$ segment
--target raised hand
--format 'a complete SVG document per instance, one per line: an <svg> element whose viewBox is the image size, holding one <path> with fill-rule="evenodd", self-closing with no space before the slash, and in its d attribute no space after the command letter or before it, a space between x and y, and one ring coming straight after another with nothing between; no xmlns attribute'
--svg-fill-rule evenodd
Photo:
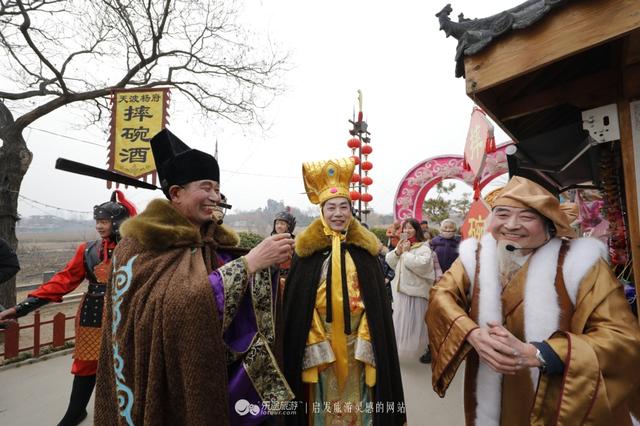
<svg viewBox="0 0 640 426"><path fill-rule="evenodd" d="M265 239L250 251L245 257L250 274L260 270L272 265L282 263L291 258L295 243L290 234L286 233L271 236Z"/></svg>

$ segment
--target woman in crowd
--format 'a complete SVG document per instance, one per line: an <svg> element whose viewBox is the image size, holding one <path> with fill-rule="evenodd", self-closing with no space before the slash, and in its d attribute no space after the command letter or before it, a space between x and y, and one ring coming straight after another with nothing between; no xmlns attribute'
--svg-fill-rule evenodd
<svg viewBox="0 0 640 426"><path fill-rule="evenodd" d="M386 255L386 260L390 267L395 270L395 276L392 282L393 300L393 318L398 350L402 354L410 356L416 356L424 350L428 343L428 336L424 318L427 307L429 292L435 280L434 255L425 238L418 221L412 218L404 221L399 241L395 249Z"/></svg>

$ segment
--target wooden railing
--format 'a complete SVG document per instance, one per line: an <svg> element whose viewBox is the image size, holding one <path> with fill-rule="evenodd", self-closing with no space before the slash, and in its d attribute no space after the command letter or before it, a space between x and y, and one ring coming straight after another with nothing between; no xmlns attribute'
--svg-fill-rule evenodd
<svg viewBox="0 0 640 426"><path fill-rule="evenodd" d="M19 352L32 351L34 357L39 357L42 347L50 345L55 348L63 347L65 342L75 338L75 327L72 327L72 332L70 336L66 336L66 320L75 319L75 315L66 316L64 313L60 312L54 315L52 319L47 321L41 321L40 316L40 311L35 311L34 316L34 322L30 324L25 324L11 323L4 329L0 329L0 334L4 334L4 350L0 355L6 360L19 356ZM20 347L20 330L33 328L33 342L32 346L24 347ZM48 342L41 342L41 327L52 323L53 329L52 340Z"/></svg>

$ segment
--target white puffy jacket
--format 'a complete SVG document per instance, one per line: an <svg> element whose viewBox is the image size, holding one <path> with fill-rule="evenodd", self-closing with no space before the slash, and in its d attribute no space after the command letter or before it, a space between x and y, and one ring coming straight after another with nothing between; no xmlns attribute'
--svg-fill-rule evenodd
<svg viewBox="0 0 640 426"><path fill-rule="evenodd" d="M387 254L385 259L391 268L395 270L395 276L392 282L392 286L399 292L409 296L420 297L428 299L428 295L436 277L433 259L435 255L427 242L413 244L410 250L398 256L395 250L391 251Z"/></svg>

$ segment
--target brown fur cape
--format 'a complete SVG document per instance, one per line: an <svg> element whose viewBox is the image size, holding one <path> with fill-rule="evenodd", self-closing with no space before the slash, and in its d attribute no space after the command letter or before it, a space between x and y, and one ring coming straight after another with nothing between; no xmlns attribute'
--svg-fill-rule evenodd
<svg viewBox="0 0 640 426"><path fill-rule="evenodd" d="M215 249L236 245L239 239L228 228L212 226L202 234L165 200L153 200L141 214L122 224L122 239L113 256L114 272L104 300L106 304L102 346L97 377L95 416L95 425L182 425L229 424L226 364L221 328L208 274L216 265Z"/></svg>
<svg viewBox="0 0 640 426"><path fill-rule="evenodd" d="M286 378L299 401L297 416L287 416L285 420L288 425L307 425L308 417L304 412L305 403L304 386L302 379L302 361L309 331L323 262L331 252L331 240L324 235L322 223L318 218L296 238L296 253L285 285L284 308L284 366ZM354 220L350 226L346 236L345 247L355 263L370 330L376 363L376 383L374 391L374 401L393 402L395 408L404 401L400 369L390 307L385 288L383 274L377 257L379 242L375 236ZM374 425L403 425L406 421L405 413L374 414Z"/></svg>

